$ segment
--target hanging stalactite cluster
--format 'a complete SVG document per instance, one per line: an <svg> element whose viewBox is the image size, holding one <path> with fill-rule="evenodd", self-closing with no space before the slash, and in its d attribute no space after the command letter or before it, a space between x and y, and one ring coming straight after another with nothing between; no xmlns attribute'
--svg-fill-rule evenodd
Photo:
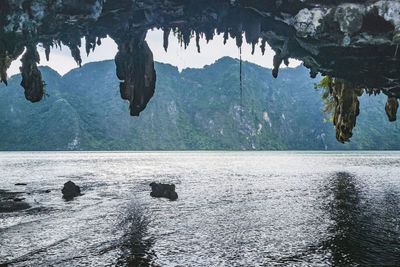
<svg viewBox="0 0 400 267"><path fill-rule="evenodd" d="M40 101L43 97L44 93L44 83L41 73L38 69L37 65L40 61L39 54L38 54L36 46L32 45L26 47L26 51L21 60L22 64L20 69L22 77L21 85L25 90L25 98L32 102L36 102Z"/></svg>
<svg viewBox="0 0 400 267"><path fill-rule="evenodd" d="M353 134L352 131L356 124L356 119L360 112L360 106L358 97L362 96L364 92L370 95L372 94L377 95L382 91L378 89L360 88L354 85L351 81L347 81L339 78L334 78L327 76L322 79L320 83L316 85L316 90L323 89L322 99L324 107L322 111L325 115L332 116L331 119L335 127L337 140L342 143L349 142ZM399 104L397 98L389 95L388 94L385 109L387 115L390 122L396 121L396 115Z"/></svg>
<svg viewBox="0 0 400 267"><path fill-rule="evenodd" d="M147 44L144 40L145 32L140 33L142 34L128 35L117 38L117 42L119 50L115 58L117 78L124 81L120 83L120 91L122 99L130 100L130 114L133 116L138 116L142 110L144 110L148 102L154 94L156 78L156 73L154 67L153 55Z"/></svg>
<svg viewBox="0 0 400 267"><path fill-rule="evenodd" d="M356 89L352 83L341 79L335 78L330 86L331 93L335 101L335 106L333 122L336 130L336 139L340 142L344 143L349 141L353 134L352 131L356 124L356 118L359 114L360 111L358 97L362 95L363 91L362 89Z"/></svg>

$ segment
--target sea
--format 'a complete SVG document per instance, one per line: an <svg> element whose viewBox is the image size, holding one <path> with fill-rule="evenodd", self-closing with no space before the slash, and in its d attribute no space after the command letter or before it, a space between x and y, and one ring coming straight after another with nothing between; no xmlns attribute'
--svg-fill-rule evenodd
<svg viewBox="0 0 400 267"><path fill-rule="evenodd" d="M240 152L206 151L156 152L0 152L0 189L18 192L32 208L21 211L0 214L0 266L383 266L400 266L400 152L384 151L316 152L312 151L280 152ZM178 200L174 201L150 196L150 182L175 183ZM61 189L66 181L72 181L81 187L82 195L68 202L62 198ZM17 187L16 183L27 183Z"/></svg>

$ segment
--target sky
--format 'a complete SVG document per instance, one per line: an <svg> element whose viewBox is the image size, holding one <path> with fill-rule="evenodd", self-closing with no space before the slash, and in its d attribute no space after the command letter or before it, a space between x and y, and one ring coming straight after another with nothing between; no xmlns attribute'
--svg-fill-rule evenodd
<svg viewBox="0 0 400 267"><path fill-rule="evenodd" d="M230 38L224 46L223 42L223 35L217 35L207 43L205 39L200 39L201 54L197 52L195 40L191 40L190 45L185 49L179 43L177 38L172 34L170 34L168 51L166 53L163 47L163 32L159 30L148 31L146 39L151 50L155 61L166 63L177 66L180 71L186 68L201 68L205 65L211 64L220 58L226 56L234 58L239 58L239 50L236 45L235 40ZM44 50L40 45L38 49L40 57L40 65L48 66L55 70L62 75L73 69L78 67L72 56L68 47L62 45L62 49L56 48L51 49L50 60L46 61ZM114 59L117 50L117 46L111 38L102 39L102 46L97 46L94 52L87 56L85 50L85 43L82 39L81 53L82 61L82 65L86 63L111 59ZM242 46L242 59L267 68L272 68L272 64L274 53L268 45L264 56L262 55L258 45L256 47L254 55L251 55L251 45L244 42ZM19 73L19 67L21 66L20 57L12 63L7 73L10 76ZM289 68L298 66L301 62L290 58Z"/></svg>

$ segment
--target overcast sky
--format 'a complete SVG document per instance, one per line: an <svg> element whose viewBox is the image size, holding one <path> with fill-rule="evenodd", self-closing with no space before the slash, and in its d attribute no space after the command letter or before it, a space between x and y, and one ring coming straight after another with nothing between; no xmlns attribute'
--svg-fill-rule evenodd
<svg viewBox="0 0 400 267"><path fill-rule="evenodd" d="M186 50L179 44L176 37L170 34L168 52L165 52L163 46L163 34L161 30L148 31L146 39L153 53L155 61L172 64L181 70L185 68L200 68L206 65L211 64L221 57L228 56L235 58L239 58L239 50L236 46L234 39L229 39L225 45L223 43L223 36L219 35L207 43L205 39L200 39L201 53L198 54L194 38ZM62 50L54 48L51 52L49 61L47 63L43 48L39 48L39 52L41 60L40 65L45 65L50 67L63 75L72 69L78 67L71 55L68 47L63 46ZM95 61L100 61L114 58L117 51L117 46L111 38L102 39L102 45L96 47L95 51L87 57L86 55L84 41L81 48L82 64ZM251 46L244 42L242 49L242 59L268 68L272 68L272 60L275 53L267 46L266 51L263 57L258 45L253 56L251 53ZM8 71L8 77L19 72L19 68L21 64L20 59L14 61ZM291 59L289 67L297 67L301 62Z"/></svg>

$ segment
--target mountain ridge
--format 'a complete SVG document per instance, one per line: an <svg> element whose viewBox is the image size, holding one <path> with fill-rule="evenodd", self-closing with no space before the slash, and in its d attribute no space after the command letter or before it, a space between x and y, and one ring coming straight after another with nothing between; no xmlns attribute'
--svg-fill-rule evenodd
<svg viewBox="0 0 400 267"><path fill-rule="evenodd" d="M388 123L384 110L384 99L363 96L359 98L363 108L351 143L343 145L336 142L332 123L322 123L324 117L321 111L321 92L314 91L313 86L320 78L312 80L308 77L308 71L303 67L281 69L278 79L271 78L270 70L249 62L243 62L243 90L242 107L240 103L239 80L239 60L225 57L200 69L195 68L185 69L181 72L170 64L156 63L155 67L159 73L155 95L139 118L132 118L127 113L128 103L120 98L118 84L118 80L114 77L115 65L112 60L88 63L61 76L49 67L41 66L43 77L47 84L45 89L49 96L40 103L31 104L24 100L23 91L18 85L21 77L14 76L9 80L9 87L0 86L0 150L311 150L372 149L399 149L400 131L398 123Z"/></svg>
<svg viewBox="0 0 400 267"><path fill-rule="evenodd" d="M109 63L115 64L114 60L112 59L108 59L106 60L94 61L88 62L79 67L74 68L63 74L61 74L56 70L52 69L51 67L46 65L41 65L37 67L41 71L45 69L50 70L56 72L59 76L63 77L68 74L72 71L78 70L88 65L99 63ZM200 68L196 68L192 67L183 68L180 72L180 73L187 70L194 70L203 69L208 66L211 66L225 60L231 60L239 63L239 59L234 58L227 56L223 56L214 62L210 64L207 64ZM258 67L272 71L272 68L264 67L255 63L248 61L244 60L243 63L250 64L252 64ZM172 68L176 68L179 73L179 68L169 63L167 63L155 61L155 64L171 66ZM287 69L285 68L294 69L302 68L302 66L300 65L296 67L282 67L280 71ZM21 75L21 73L17 73L12 75L11 75L8 79Z"/></svg>

